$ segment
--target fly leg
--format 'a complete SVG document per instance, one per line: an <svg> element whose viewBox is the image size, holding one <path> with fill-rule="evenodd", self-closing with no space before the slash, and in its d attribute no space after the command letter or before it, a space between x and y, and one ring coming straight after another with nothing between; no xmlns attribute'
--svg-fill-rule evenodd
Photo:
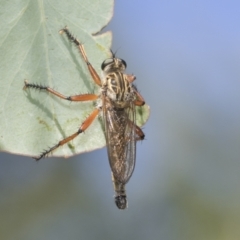
<svg viewBox="0 0 240 240"><path fill-rule="evenodd" d="M28 83L26 79L24 82L24 84L25 84L23 89L32 88L41 90L46 91L62 99L72 101L93 101L97 99L98 97L97 95L93 94L84 94L72 96L65 96L62 94L56 91L49 87L36 84Z"/></svg>
<svg viewBox="0 0 240 240"><path fill-rule="evenodd" d="M61 34L65 33L68 39L74 43L77 47L78 48L80 53L84 60L87 65L89 71L95 83L99 86L101 86L101 80L99 76L96 71L88 60L83 44L76 38L70 33L67 27L64 28L59 31L60 35Z"/></svg>
<svg viewBox="0 0 240 240"><path fill-rule="evenodd" d="M145 100L144 99L139 92L135 89L135 91L137 98L134 102L135 105L138 106L143 106L145 104Z"/></svg>
<svg viewBox="0 0 240 240"><path fill-rule="evenodd" d="M130 126L130 127L134 128L135 133L136 135L134 136L137 141L142 140L144 140L145 136L145 135L141 128L135 124L130 120L128 120L128 122ZM127 139L130 140L129 136Z"/></svg>
<svg viewBox="0 0 240 240"><path fill-rule="evenodd" d="M144 140L145 136L145 135L141 128L136 125L135 126L135 131L137 136L136 137L137 142L139 140Z"/></svg>
<svg viewBox="0 0 240 240"><path fill-rule="evenodd" d="M81 125L77 132L65 138L60 141L55 145L49 149L42 152L39 156L34 158L34 159L39 160L47 155L59 147L63 145L72 140L80 134L84 132L92 123L99 113L99 109L95 109Z"/></svg>

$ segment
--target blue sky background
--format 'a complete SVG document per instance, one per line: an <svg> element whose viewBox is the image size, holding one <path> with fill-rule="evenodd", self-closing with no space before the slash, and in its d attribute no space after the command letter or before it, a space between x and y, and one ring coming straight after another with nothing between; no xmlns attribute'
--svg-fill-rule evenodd
<svg viewBox="0 0 240 240"><path fill-rule="evenodd" d="M44 160L36 164L30 158L1 154L0 183L1 194L0 211L6 215L2 225L5 229L5 239L97 239L161 239L168 240L207 239L230 240L239 238L240 210L240 110L240 1L158 1L154 0L142 1L116 1L114 16L111 22L103 31L109 30L113 32L113 51L118 50L116 54L128 63L127 73L133 73L137 76L136 85L151 108L151 116L144 128L146 140L138 144L137 155L137 164L134 174L127 187L129 202L129 210L121 211L115 208L112 197L113 193L107 157L106 148L71 158L71 162L57 159ZM8 225L14 226L15 231L9 234Z"/></svg>

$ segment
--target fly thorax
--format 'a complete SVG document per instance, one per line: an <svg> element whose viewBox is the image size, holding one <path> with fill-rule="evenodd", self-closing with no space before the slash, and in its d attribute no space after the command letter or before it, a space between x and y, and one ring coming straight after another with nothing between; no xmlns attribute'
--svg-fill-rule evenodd
<svg viewBox="0 0 240 240"><path fill-rule="evenodd" d="M131 84L127 79L126 75L121 72L113 72L115 73L110 73L106 75L105 80L105 84L106 94L109 99L111 99L112 103L117 107L119 107L123 108L128 106L130 102L134 101L136 98L135 92Z"/></svg>

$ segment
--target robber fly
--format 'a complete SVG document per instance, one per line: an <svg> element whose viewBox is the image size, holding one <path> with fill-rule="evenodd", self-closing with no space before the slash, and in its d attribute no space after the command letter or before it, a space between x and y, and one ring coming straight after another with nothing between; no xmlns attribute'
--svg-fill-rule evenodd
<svg viewBox="0 0 240 240"><path fill-rule="evenodd" d="M96 71L88 60L86 53L83 46L69 31L67 27L66 27L59 31L60 34L66 34L67 38L75 44L87 66L93 80L101 89L99 95L93 94L85 94L70 96L65 96L49 87L30 83L25 80L25 85L23 89L32 88L46 91L60 98L70 101L97 101L96 107L76 132L60 141L55 145L49 149L42 152L39 156L35 157L36 160L39 160L47 155L56 149L72 140L87 129L98 115L102 115L105 133L107 149L109 161L112 173L112 177L115 193L115 203L119 209L125 209L127 206L127 200L125 186L134 171L136 156L136 140L144 140L144 134L141 129L141 128L136 125L136 115L135 106L143 106L145 103L143 98L132 83L135 79L135 75L129 75L124 73L127 66L126 61L116 57L112 52L112 56L104 61L101 66L104 76L103 80L100 78Z"/></svg>

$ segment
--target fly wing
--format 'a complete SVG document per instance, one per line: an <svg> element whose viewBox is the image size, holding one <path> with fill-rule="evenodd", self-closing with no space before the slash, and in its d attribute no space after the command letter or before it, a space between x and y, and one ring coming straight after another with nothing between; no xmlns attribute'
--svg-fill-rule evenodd
<svg viewBox="0 0 240 240"><path fill-rule="evenodd" d="M127 183L131 176L134 170L135 165L136 153L136 144L135 121L135 107L133 103L130 103L130 106L125 109L116 109L110 106L110 104L106 101L103 105L103 116L105 128L105 132L107 147L108 156L111 169L113 174L117 181L123 183Z"/></svg>

